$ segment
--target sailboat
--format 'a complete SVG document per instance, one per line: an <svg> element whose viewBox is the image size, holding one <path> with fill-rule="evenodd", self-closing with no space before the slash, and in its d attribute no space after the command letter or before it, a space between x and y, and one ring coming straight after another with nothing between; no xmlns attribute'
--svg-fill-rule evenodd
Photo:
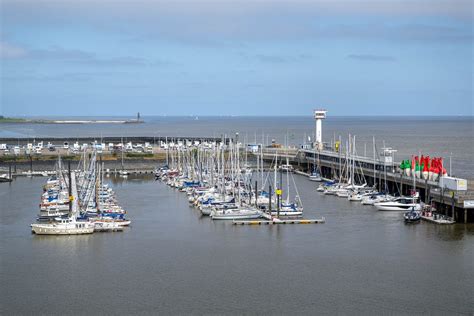
<svg viewBox="0 0 474 316"><path fill-rule="evenodd" d="M121 170L119 170L119 175L125 178L129 175L128 171L124 170L124 150L123 139L122 137L121 155Z"/></svg>
<svg viewBox="0 0 474 316"><path fill-rule="evenodd" d="M231 142L230 151L230 183L229 190L231 190L234 197L236 197L236 206L218 208L214 207L210 213L210 217L214 220L231 220L254 219L260 218L262 215L262 211L249 206L244 206L242 198L247 192L242 187L242 171L240 168L240 156L239 158L240 149L238 140L236 140L235 149ZM222 177L221 187L221 191L225 193L225 177ZM224 164L223 164L222 172L224 172ZM222 157L224 157L224 153L222 153Z"/></svg>
<svg viewBox="0 0 474 316"><path fill-rule="evenodd" d="M283 196L281 196L279 205L276 205L277 209L272 209L270 213L273 216L296 217L301 217L303 214L303 208L293 176L291 172L291 179L293 180L293 184L296 191L295 201L290 202L290 170L286 170L286 198L283 202ZM278 186L277 179L277 172L278 158L279 157L275 156L274 182L274 187L276 188L280 187L280 190L283 186L283 179L280 173L280 182ZM288 156L286 159L286 165L289 165Z"/></svg>
<svg viewBox="0 0 474 316"><path fill-rule="evenodd" d="M319 151L318 153L318 164L314 163L312 172L308 177L310 181L321 182L322 180L321 174L320 172L319 155Z"/></svg>

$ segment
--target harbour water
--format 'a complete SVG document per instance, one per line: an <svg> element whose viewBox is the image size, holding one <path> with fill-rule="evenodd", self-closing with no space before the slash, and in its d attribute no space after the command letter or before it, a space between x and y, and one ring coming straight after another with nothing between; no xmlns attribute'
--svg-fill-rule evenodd
<svg viewBox="0 0 474 316"><path fill-rule="evenodd" d="M117 177L108 178L122 205L133 218L132 226L124 232L78 236L39 236L31 234L29 225L38 211L38 198L45 178L17 178L12 183L0 185L1 275L2 314L300 314L410 314L414 313L451 314L472 314L474 310L474 226L461 224L441 226L428 223L404 224L401 212L377 212L374 208L315 193L315 185L302 176L295 176L307 218L326 217L326 224L319 225L235 226L228 222L213 221L200 216L199 212L189 206L186 196L148 176L129 176L127 180Z"/></svg>
<svg viewBox="0 0 474 316"><path fill-rule="evenodd" d="M372 138L374 135L379 153L384 145L396 149L395 160L400 161L420 154L444 157L448 173L459 177L474 178L474 117L331 117L329 112L328 117L323 123L323 141L330 143L335 138L347 139L349 134L356 135L357 154L372 156ZM309 135L314 135L314 119L310 115L303 117L201 117L144 117L145 124L127 124L125 129L122 124L1 124L0 137L28 137L33 141L34 137L89 137L114 136L163 136L174 137L179 136L218 137L224 134L232 136L239 132L240 138L250 143L255 141L269 143L273 138L284 145L286 139L290 144L301 145ZM80 119L128 119L123 117L84 117ZM452 155L452 173L449 169L449 159ZM66 116L54 119L68 119Z"/></svg>

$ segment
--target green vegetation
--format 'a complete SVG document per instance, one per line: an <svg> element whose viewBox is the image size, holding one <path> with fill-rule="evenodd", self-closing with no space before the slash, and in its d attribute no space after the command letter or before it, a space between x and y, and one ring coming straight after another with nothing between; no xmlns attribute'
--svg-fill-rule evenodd
<svg viewBox="0 0 474 316"><path fill-rule="evenodd" d="M52 120L36 119L32 119L16 118L12 118L8 117L0 116L0 123L29 123L48 124L54 123L56 122Z"/></svg>
<svg viewBox="0 0 474 316"><path fill-rule="evenodd" d="M153 158L154 155L151 153L126 153L126 157L129 158Z"/></svg>
<svg viewBox="0 0 474 316"><path fill-rule="evenodd" d="M46 154L36 155L38 154L26 155L25 154L14 156L16 155L7 154L9 155L0 155L0 163L17 162L29 162L30 160L37 161L54 161L58 159L58 156L53 154ZM161 160L165 159L166 155L165 153L151 154L153 153L125 153L125 159L128 159ZM107 154L101 155L101 159L105 161L119 161L121 156L114 153L112 154ZM75 154L70 154L68 155L62 155L61 158L64 161L79 161L83 155Z"/></svg>
<svg viewBox="0 0 474 316"><path fill-rule="evenodd" d="M2 116L0 116L0 123L19 123L28 122L28 120L19 118L10 118Z"/></svg>

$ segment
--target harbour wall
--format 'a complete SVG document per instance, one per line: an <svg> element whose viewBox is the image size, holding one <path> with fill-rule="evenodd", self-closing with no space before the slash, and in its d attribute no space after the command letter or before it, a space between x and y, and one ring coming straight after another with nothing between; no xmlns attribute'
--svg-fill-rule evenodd
<svg viewBox="0 0 474 316"><path fill-rule="evenodd" d="M187 141L192 142L196 141L205 142L219 142L223 139L216 137L205 137L183 136L170 137L154 136L131 136L125 137L106 136L102 137L40 137L18 138L0 138L0 144L6 144L10 146L23 146L29 143L34 143L43 142L44 147L48 142L56 146L62 146L66 141L70 145L77 141L81 146L82 144L103 143L107 144L110 143L115 143L113 144L132 142L133 144L140 143L142 144L146 142L153 144L164 142L170 142Z"/></svg>

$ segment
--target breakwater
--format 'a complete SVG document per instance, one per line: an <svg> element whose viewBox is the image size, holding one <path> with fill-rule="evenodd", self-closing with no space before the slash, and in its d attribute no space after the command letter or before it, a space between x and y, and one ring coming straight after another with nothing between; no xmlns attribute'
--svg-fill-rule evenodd
<svg viewBox="0 0 474 316"><path fill-rule="evenodd" d="M45 137L13 138L15 137L0 138L0 144L6 144L12 146L16 145L21 146L27 145L29 143L35 143L42 142L45 144L50 143L54 145L59 146L66 142L71 144L77 142L81 144L102 143L119 143L123 142L142 143L147 142L151 144L163 142L193 142L197 141L202 142L219 142L223 139L219 137L207 137L185 136L163 137L165 136L129 136L125 137L113 136L106 136L100 137Z"/></svg>

